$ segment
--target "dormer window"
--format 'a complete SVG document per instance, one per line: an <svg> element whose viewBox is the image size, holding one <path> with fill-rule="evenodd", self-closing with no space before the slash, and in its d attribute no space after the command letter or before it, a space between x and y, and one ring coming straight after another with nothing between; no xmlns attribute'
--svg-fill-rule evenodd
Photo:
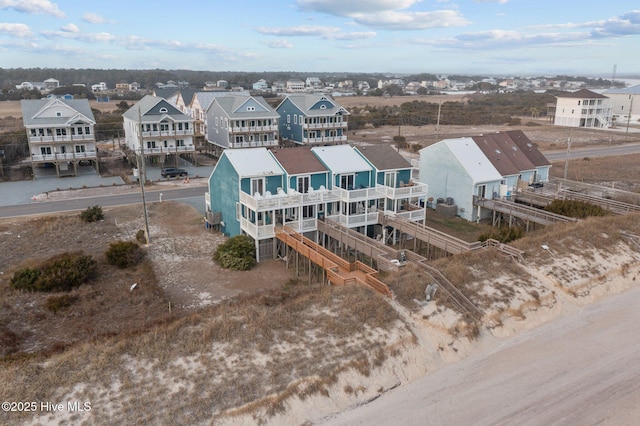
<svg viewBox="0 0 640 426"><path fill-rule="evenodd" d="M163 113L167 113L168 111L169 110L165 107L163 107L159 109L159 112Z"/></svg>
<svg viewBox="0 0 640 426"><path fill-rule="evenodd" d="M246 110L249 111L255 111L255 107L253 106L248 106Z"/></svg>
<svg viewBox="0 0 640 426"><path fill-rule="evenodd" d="M61 112L57 111L59 112L56 112L56 117L61 117Z"/></svg>

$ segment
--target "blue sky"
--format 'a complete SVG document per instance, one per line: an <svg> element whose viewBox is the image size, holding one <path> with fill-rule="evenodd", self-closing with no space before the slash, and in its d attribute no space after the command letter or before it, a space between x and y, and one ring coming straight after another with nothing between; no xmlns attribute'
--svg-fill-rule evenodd
<svg viewBox="0 0 640 426"><path fill-rule="evenodd" d="M148 69L152 68L258 72L262 71L426 73L502 75L553 75L562 74L610 77L615 63L619 75L640 74L640 6L636 1L552 0L235 0L228 1L103 0L0 0L0 68L24 67Z"/></svg>

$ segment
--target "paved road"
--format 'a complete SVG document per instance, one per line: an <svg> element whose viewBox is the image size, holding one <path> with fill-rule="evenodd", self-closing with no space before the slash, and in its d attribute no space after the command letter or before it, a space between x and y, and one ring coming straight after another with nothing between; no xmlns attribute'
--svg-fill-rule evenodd
<svg viewBox="0 0 640 426"><path fill-rule="evenodd" d="M125 194L98 196L81 198L52 201L35 202L27 204L22 204L6 206L0 206L0 218L30 215L45 214L82 210L90 206L97 205L104 207L108 207L131 204L138 204L142 202L141 192L139 192ZM182 200L196 198L200 198L202 206L204 206L204 195L207 190L207 186L200 186L186 188L149 190L145 191L145 197L147 202L158 202L161 192L163 201L174 200Z"/></svg>
<svg viewBox="0 0 640 426"><path fill-rule="evenodd" d="M375 425L379 426L448 425L637 425L640 418L640 336L636 327L640 322L640 286L623 293L584 307L533 330L517 336L485 353L477 354L457 364L448 366L391 392L368 404L325 420L325 425Z"/></svg>
<svg viewBox="0 0 640 426"><path fill-rule="evenodd" d="M569 159L581 159L587 157L619 156L640 153L640 143L635 143L633 144L619 145L606 147L588 148L571 149L569 153ZM550 162L564 161L567 157L566 149L563 151L548 151L543 153Z"/></svg>

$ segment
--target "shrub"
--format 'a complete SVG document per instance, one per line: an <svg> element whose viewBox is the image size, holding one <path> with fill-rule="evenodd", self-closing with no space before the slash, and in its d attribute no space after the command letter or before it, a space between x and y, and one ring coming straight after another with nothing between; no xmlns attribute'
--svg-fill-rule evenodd
<svg viewBox="0 0 640 426"><path fill-rule="evenodd" d="M524 236L525 232L523 228L515 226L510 227L508 226L503 226L503 227L496 229L495 228L490 231L479 236L479 241L485 241L489 239L499 240L502 243L507 243L515 240L520 238Z"/></svg>
<svg viewBox="0 0 640 426"><path fill-rule="evenodd" d="M52 296L48 297L45 303L45 308L51 312L56 313L61 310L65 309L69 307L78 300L78 296L67 294L59 296Z"/></svg>
<svg viewBox="0 0 640 426"><path fill-rule="evenodd" d="M136 265L143 256L137 243L130 241L117 241L111 243L105 253L105 255L109 264L116 266L121 269Z"/></svg>
<svg viewBox="0 0 640 426"><path fill-rule="evenodd" d="M102 209L99 205L95 205L87 208L78 215L85 222L95 222L104 219L104 214Z"/></svg>
<svg viewBox="0 0 640 426"><path fill-rule="evenodd" d="M249 237L245 235L239 235L229 239L218 247L212 259L222 267L237 270L250 270L256 263L256 259L255 246L253 240Z"/></svg>
<svg viewBox="0 0 640 426"><path fill-rule="evenodd" d="M561 200L557 199L544 208L546 210L558 214L570 217L582 219L591 216L604 216L609 213L601 207L597 205L575 200Z"/></svg>
<svg viewBox="0 0 640 426"><path fill-rule="evenodd" d="M135 236L136 240L142 244L146 244L147 242L145 231L141 229L137 231Z"/></svg>
<svg viewBox="0 0 640 426"><path fill-rule="evenodd" d="M67 291L79 286L94 276L97 263L90 255L84 255L80 252L67 252L51 257L36 268L24 268L15 272L11 279L10 284L11 288L32 291L43 291L47 292L56 291Z"/></svg>

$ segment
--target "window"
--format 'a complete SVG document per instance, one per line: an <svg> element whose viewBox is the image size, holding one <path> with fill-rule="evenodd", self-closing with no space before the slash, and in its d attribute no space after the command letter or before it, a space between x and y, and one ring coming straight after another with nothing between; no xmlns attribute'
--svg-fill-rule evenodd
<svg viewBox="0 0 640 426"><path fill-rule="evenodd" d="M159 109L159 112L163 113L167 113L168 111L166 107L163 107Z"/></svg>
<svg viewBox="0 0 640 426"><path fill-rule="evenodd" d="M188 123L184 123L184 128L185 130L189 130L189 123L187 122Z"/></svg>
<svg viewBox="0 0 640 426"><path fill-rule="evenodd" d="M252 178L251 181L251 195L255 195L257 193L261 195L264 194L264 179L260 178Z"/></svg>
<svg viewBox="0 0 640 426"><path fill-rule="evenodd" d="M179 147L184 147L185 145L184 140L180 139L178 140L176 140L176 146Z"/></svg>
<svg viewBox="0 0 640 426"><path fill-rule="evenodd" d="M75 152L78 153L82 153L86 152L86 148L85 145L75 145Z"/></svg>
<svg viewBox="0 0 640 426"><path fill-rule="evenodd" d="M297 124L297 115L294 114L294 118L293 116L294 120L294 124Z"/></svg>
<svg viewBox="0 0 640 426"><path fill-rule="evenodd" d="M30 135L32 136L36 136L36 129L30 129Z"/></svg>
<svg viewBox="0 0 640 426"><path fill-rule="evenodd" d="M255 107L253 106L248 106L247 109L247 111L255 111Z"/></svg>
<svg viewBox="0 0 640 426"><path fill-rule="evenodd" d="M166 140L163 141L164 148L167 148L168 146L168 141Z"/></svg>
<svg viewBox="0 0 640 426"><path fill-rule="evenodd" d="M61 117L61 112L56 112L56 117Z"/></svg>
<svg viewBox="0 0 640 426"><path fill-rule="evenodd" d="M178 123L178 130L183 130L183 123Z"/></svg>
<svg viewBox="0 0 640 426"><path fill-rule="evenodd" d="M160 130L163 131L168 131L169 129L169 124L165 122L161 122L160 125Z"/></svg>
<svg viewBox="0 0 640 426"><path fill-rule="evenodd" d="M158 127L156 123L153 123L152 126L153 131L157 131L158 129Z"/></svg>
<svg viewBox="0 0 640 426"><path fill-rule="evenodd" d="M41 154L44 155L51 155L52 152L51 147L41 147Z"/></svg>
<svg viewBox="0 0 640 426"><path fill-rule="evenodd" d="M218 117L215 117L215 125L217 128L218 124Z"/></svg>
<svg viewBox="0 0 640 426"><path fill-rule="evenodd" d="M386 173L385 174L385 186L395 188L396 184L396 173L394 172L388 172Z"/></svg>
<svg viewBox="0 0 640 426"><path fill-rule="evenodd" d="M349 190L353 189L354 185L354 178L355 178L354 174L350 174L346 175L342 175L340 179L340 187L344 189L349 189Z"/></svg>
<svg viewBox="0 0 640 426"><path fill-rule="evenodd" d="M287 124L291 123L290 122L290 116L291 115L287 114Z"/></svg>
<svg viewBox="0 0 640 426"><path fill-rule="evenodd" d="M310 176L301 176L297 178L297 191L301 193L307 193L310 186Z"/></svg>
<svg viewBox="0 0 640 426"><path fill-rule="evenodd" d="M322 104L324 105L320 105L320 109L326 109L326 105Z"/></svg>
<svg viewBox="0 0 640 426"><path fill-rule="evenodd" d="M243 143L244 141L244 135L236 135L235 138L235 142L238 143Z"/></svg>
<svg viewBox="0 0 640 426"><path fill-rule="evenodd" d="M151 149L156 148L156 142L154 141L147 141L147 148Z"/></svg>
<svg viewBox="0 0 640 426"><path fill-rule="evenodd" d="M65 136L67 134L66 129L62 128L57 128L56 131L56 135L59 136Z"/></svg>

